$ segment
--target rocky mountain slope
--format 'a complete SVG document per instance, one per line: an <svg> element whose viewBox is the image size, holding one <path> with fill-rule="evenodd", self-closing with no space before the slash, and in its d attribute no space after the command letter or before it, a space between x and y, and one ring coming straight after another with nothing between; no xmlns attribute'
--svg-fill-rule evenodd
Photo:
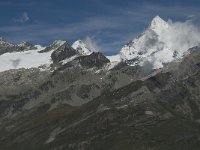
<svg viewBox="0 0 200 150"><path fill-rule="evenodd" d="M167 31L170 25L159 17L155 17L148 28L139 38L135 39L128 44L124 46L119 54L115 56L105 56L101 53L96 51L82 41L78 40L72 46L65 41L56 41L48 47L37 46L29 46L29 44L22 43L17 45L11 44L2 39L0 45L8 48L0 51L0 90L0 150L95 150L100 150L104 149L113 150L119 150L123 149L130 150L175 150L196 150L200 149L200 47L194 45L186 50L171 49L166 41L162 41L161 35ZM21 50L17 47L28 47ZM158 58L152 63L153 58ZM167 58L173 54L173 57Z"/></svg>

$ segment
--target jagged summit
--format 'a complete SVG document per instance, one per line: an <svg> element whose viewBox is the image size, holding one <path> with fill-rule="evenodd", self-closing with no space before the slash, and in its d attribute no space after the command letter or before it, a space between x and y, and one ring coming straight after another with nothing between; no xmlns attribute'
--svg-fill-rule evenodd
<svg viewBox="0 0 200 150"><path fill-rule="evenodd" d="M153 18L150 24L150 28L158 28L156 27L163 26L161 27L165 26L163 27L168 26L168 23L159 16L157 16Z"/></svg>
<svg viewBox="0 0 200 150"><path fill-rule="evenodd" d="M4 49L8 49L12 48L14 52L15 51L18 51L26 49L34 49L35 47L32 43L25 41L23 41L18 44L14 44L10 42L5 38L4 37L0 37L0 46L4 48ZM9 53L9 50L8 51Z"/></svg>
<svg viewBox="0 0 200 150"><path fill-rule="evenodd" d="M72 47L80 53L80 54L85 55L89 55L93 52L92 51L86 43L81 40L79 40L75 41L72 45Z"/></svg>
<svg viewBox="0 0 200 150"><path fill-rule="evenodd" d="M187 34L191 34L191 30L187 31L189 30L185 28L183 28L180 30L178 29L177 24L175 24L167 22L158 16L157 16L152 19L152 20L150 24L146 30L139 36L124 46L123 47L120 52L120 55L123 61L127 62L130 65L134 66L136 65L143 66L147 64L149 68L151 65L153 69L157 69L161 68L166 64L172 61L177 59L181 59L188 51L189 48L199 45L200 41L198 38L194 38L198 35L193 36L195 37L191 37ZM179 30L178 32L176 31Z"/></svg>
<svg viewBox="0 0 200 150"><path fill-rule="evenodd" d="M159 16L155 16L157 17L154 17L149 26L149 30L150 29L154 31L158 34L161 34L163 31L168 29L169 28L169 24L161 18Z"/></svg>

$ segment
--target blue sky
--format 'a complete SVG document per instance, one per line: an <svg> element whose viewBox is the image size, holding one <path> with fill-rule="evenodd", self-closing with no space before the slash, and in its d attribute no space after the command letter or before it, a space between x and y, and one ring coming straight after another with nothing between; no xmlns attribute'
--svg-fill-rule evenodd
<svg viewBox="0 0 200 150"><path fill-rule="evenodd" d="M135 37L146 28L153 17L157 15L166 20L171 19L174 21L184 21L192 18L195 24L199 25L200 13L200 0L0 0L0 35L15 43L21 41L29 41L35 44L47 45L58 39L66 40L70 43L78 39L85 39L87 36L97 43L102 52L109 54L117 53L123 45Z"/></svg>

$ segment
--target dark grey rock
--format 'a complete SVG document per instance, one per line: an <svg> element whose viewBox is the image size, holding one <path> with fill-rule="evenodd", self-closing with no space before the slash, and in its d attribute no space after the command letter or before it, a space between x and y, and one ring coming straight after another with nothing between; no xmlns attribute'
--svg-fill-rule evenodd
<svg viewBox="0 0 200 150"><path fill-rule="evenodd" d="M67 58L69 58L79 53L71 47L68 43L66 43L54 51L51 55L51 57L54 63L57 63Z"/></svg>
<svg viewBox="0 0 200 150"><path fill-rule="evenodd" d="M82 66L88 68L92 68L94 67L101 68L106 64L110 62L102 53L98 52L94 52L90 55L86 56L82 56L77 58L79 62L81 65Z"/></svg>

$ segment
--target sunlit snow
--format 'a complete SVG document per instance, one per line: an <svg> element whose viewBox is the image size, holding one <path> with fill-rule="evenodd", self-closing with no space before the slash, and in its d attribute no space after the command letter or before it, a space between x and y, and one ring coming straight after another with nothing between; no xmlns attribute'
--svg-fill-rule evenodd
<svg viewBox="0 0 200 150"><path fill-rule="evenodd" d="M85 55L89 55L93 52L89 46L84 42L80 40L75 41L72 45L72 47L80 53L80 54Z"/></svg>
<svg viewBox="0 0 200 150"><path fill-rule="evenodd" d="M0 55L0 72L12 69L29 68L38 67L42 65L47 65L51 63L51 55L52 51L51 51L44 53L38 53L45 48L38 45L36 50L32 50L21 52L6 53L2 55Z"/></svg>

